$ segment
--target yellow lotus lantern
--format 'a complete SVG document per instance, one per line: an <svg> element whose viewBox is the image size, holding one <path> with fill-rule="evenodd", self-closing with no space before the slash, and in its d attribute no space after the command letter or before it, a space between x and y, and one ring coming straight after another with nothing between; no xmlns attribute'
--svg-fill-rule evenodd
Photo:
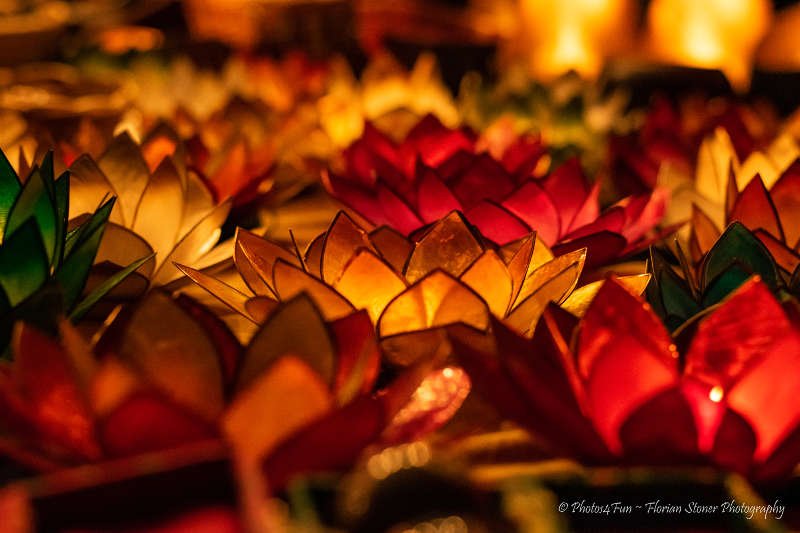
<svg viewBox="0 0 800 533"><path fill-rule="evenodd" d="M636 2L629 0L521 0L522 19L520 39L527 49L530 70L534 77L543 81L549 81L571 70L589 78L598 76L607 57L626 49L633 40L636 15Z"/></svg>
<svg viewBox="0 0 800 533"><path fill-rule="evenodd" d="M702 141L698 154L694 177L688 176L670 163L662 165L658 178L659 184L671 190L673 199L666 220L667 224L687 220L692 216L693 205L698 206L717 227L724 227L725 219L726 199L732 198L731 194L744 189L756 176L760 176L766 188L770 189L800 155L800 145L790 129L786 129L778 135L762 150L753 152L742 161L738 156L730 136L724 128L719 128Z"/></svg>
<svg viewBox="0 0 800 533"><path fill-rule="evenodd" d="M647 17L649 45L651 52L659 59L676 64L704 68L719 69L727 76L736 89L745 90L749 84L754 53L759 43L769 28L772 16L772 9L769 0L654 0L650 6Z"/></svg>
<svg viewBox="0 0 800 533"><path fill-rule="evenodd" d="M276 304L304 292L310 295L328 320L365 308L373 321L389 355L395 362L408 363L439 344L435 341L443 336L441 328L454 323L463 323L480 330L489 329L492 314L521 333L530 334L548 302L562 303L569 309L580 311L599 286L590 286L569 297L579 280L587 251L582 249L557 257L533 234L502 247L491 247L475 229L457 212L453 212L410 239L384 226L369 231L341 211L326 232L317 237L301 255L296 248L292 251L242 229L237 234L234 261L249 290L246 294L189 266L179 266L189 277L232 309L255 323L262 322ZM628 279L635 286L643 291L647 276Z"/></svg>
<svg viewBox="0 0 800 533"><path fill-rule="evenodd" d="M117 196L117 205L111 215L111 223L105 233L96 262L117 265L129 264L131 257L141 257L155 252L156 256L137 271L154 285L163 285L181 276L180 272L172 265L172 261L191 262L202 267L216 264L231 256L232 247L217 246L223 224L230 209L230 201L218 202L209 186L200 176L186 165L185 150L173 132L161 128L153 132L138 146L127 133L116 136L96 162L88 155L81 156L71 164L70 203L70 219L78 219L95 208L104 197Z"/></svg>
<svg viewBox="0 0 800 533"><path fill-rule="evenodd" d="M357 80L347 68L340 65L332 79L328 93L318 101L321 126L331 139L334 145L343 148L361 136L365 120L375 122L383 129L401 136L412 127L419 117L432 113L450 128L459 124L459 113L452 96L441 78L435 56L421 53L411 71L407 71L390 56L377 56L364 71L361 80Z"/></svg>

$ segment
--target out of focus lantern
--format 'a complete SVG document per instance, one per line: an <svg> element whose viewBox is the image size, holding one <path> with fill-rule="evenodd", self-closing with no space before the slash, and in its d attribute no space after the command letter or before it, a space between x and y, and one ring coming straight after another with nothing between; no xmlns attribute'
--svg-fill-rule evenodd
<svg viewBox="0 0 800 533"><path fill-rule="evenodd" d="M654 0L649 9L647 18L649 47L656 58L679 65L720 70L727 76L733 86L738 89L746 89L749 83L754 52L769 27L772 16L771 4L766 0L709 0L701 2L690 0Z"/></svg>
<svg viewBox="0 0 800 533"><path fill-rule="evenodd" d="M629 48L634 36L634 25L636 18L636 2L628 0L521 0L522 11L521 40L526 48L530 71L535 78L546 81L572 70L586 77L593 78L599 75L606 58Z"/></svg>

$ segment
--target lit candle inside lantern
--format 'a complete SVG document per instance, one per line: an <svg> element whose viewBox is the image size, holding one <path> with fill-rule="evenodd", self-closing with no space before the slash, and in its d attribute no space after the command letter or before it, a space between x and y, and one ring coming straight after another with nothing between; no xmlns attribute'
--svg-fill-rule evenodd
<svg viewBox="0 0 800 533"><path fill-rule="evenodd" d="M654 0L649 8L647 20L650 51L659 59L681 65L722 70L736 89L746 89L750 80L753 55L757 46L768 29L772 16L770 4L767 0L709 0L702 2L691 0Z"/></svg>
<svg viewBox="0 0 800 533"><path fill-rule="evenodd" d="M605 58L624 49L633 36L636 10L635 2L628 0L521 0L524 37L529 55L529 67L535 78L549 80L573 69L583 76L591 78L598 76L603 66Z"/></svg>

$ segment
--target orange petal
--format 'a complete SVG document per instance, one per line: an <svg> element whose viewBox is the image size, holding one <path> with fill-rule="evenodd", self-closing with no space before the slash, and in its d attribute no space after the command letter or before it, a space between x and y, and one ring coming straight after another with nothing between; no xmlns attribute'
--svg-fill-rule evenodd
<svg viewBox="0 0 800 533"><path fill-rule="evenodd" d="M237 389L245 388L276 361L283 356L292 355L301 359L315 371L324 383L332 385L335 371L335 352L331 334L320 312L306 295L301 295L276 309L252 339L243 356L237 383Z"/></svg>

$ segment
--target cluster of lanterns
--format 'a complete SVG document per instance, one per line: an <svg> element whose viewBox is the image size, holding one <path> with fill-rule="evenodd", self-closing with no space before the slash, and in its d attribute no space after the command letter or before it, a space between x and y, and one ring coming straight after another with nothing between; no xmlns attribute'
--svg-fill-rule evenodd
<svg viewBox="0 0 800 533"><path fill-rule="evenodd" d="M1 116L10 126L0 138L0 457L31 478L0 489L0 516L31 525L40 500L119 482L221 462L237 487L237 511L203 504L167 521L164 531L186 531L201 523L225 530L280 531L291 521L276 499L315 474L349 472L342 482L360 494L359 468L376 484L401 470L439 461L470 476L477 470L463 443L522 427L542 458L566 458L590 467L698 467L734 473L756 484L788 482L800 461L800 411L794 398L800 382L800 143L795 116L787 119L735 100L655 100L647 109L630 111L617 94L600 94L571 76L547 86L505 79L493 84L467 77L455 99L443 85L431 56L422 56L409 72L385 56L371 64L359 80L338 58L324 63L293 54L281 60L235 56L215 75L186 62L135 64L126 70L95 64L14 73L0 89ZM521 1L524 25L549 24L546 31L531 31L538 78L553 77L564 63L596 74L604 59L582 55L621 31L605 22L632 17L633 3L580 1L585 18L572 16L574 5ZM655 51L673 16L658 14L677 6L690 33L694 3L654 1L648 22ZM759 2L741 2L741 12L720 5L720 26L747 17L759 39L770 16ZM692 51L675 46L661 52L695 54L700 66L719 68L713 46L735 47L722 37L719 44L692 39ZM429 524L467 529L474 517L442 516ZM95 85L109 70L138 73L115 84ZM749 75L749 66L724 64L733 81ZM170 98L152 90L160 83L177 84ZM341 505L355 516L363 501ZM755 43L740 35L735 46L755 47Z"/></svg>

